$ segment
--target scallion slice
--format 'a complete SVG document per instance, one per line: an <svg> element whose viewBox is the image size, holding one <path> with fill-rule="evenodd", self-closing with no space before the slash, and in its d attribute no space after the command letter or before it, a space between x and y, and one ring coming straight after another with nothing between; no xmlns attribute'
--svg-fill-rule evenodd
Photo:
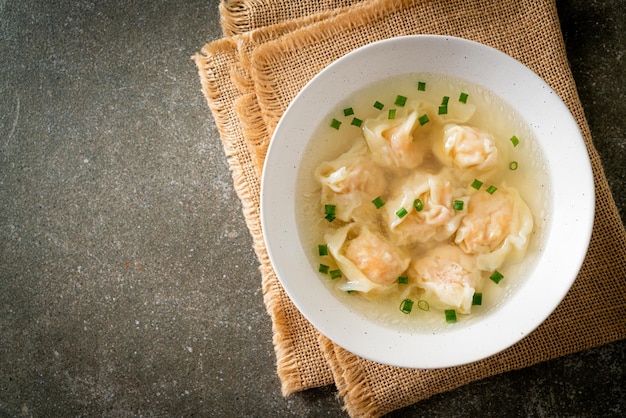
<svg viewBox="0 0 626 418"><path fill-rule="evenodd" d="M380 196L376 198L371 202L375 205L375 207L378 209L382 207L385 203L383 199Z"/></svg>
<svg viewBox="0 0 626 418"><path fill-rule="evenodd" d="M330 268L329 266L324 264L320 264L319 267L319 272L323 274L328 274Z"/></svg>
<svg viewBox="0 0 626 418"><path fill-rule="evenodd" d="M449 101L449 96L443 96L441 104L443 106L447 106Z"/></svg>
<svg viewBox="0 0 626 418"><path fill-rule="evenodd" d="M354 117L351 122L351 125L358 126L356 127L361 127L363 122L361 119Z"/></svg>
<svg viewBox="0 0 626 418"><path fill-rule="evenodd" d="M400 309L403 313L408 314L412 311L413 304L414 304L413 300L409 299L405 299L401 302L400 307Z"/></svg>
<svg viewBox="0 0 626 418"><path fill-rule="evenodd" d="M395 212L395 213L398 218L402 218L408 214L407 210L403 207L401 208Z"/></svg>
<svg viewBox="0 0 626 418"><path fill-rule="evenodd" d="M497 191L497 187L493 185L491 185L484 190L490 194L496 193L494 192Z"/></svg>
<svg viewBox="0 0 626 418"><path fill-rule="evenodd" d="M333 128L338 130L340 127L342 122L338 120L333 118L330 125Z"/></svg>
<svg viewBox="0 0 626 418"><path fill-rule="evenodd" d="M446 115L448 113L448 109L447 105L440 105L438 108L438 115Z"/></svg>
<svg viewBox="0 0 626 418"><path fill-rule="evenodd" d="M429 122L429 119L427 115L425 114L418 118L420 125L422 126Z"/></svg>
<svg viewBox="0 0 626 418"><path fill-rule="evenodd" d="M325 205L325 219L326 219L330 222L332 222L336 217L336 206L334 205L327 205L329 204Z"/></svg>
<svg viewBox="0 0 626 418"><path fill-rule="evenodd" d="M328 246L325 244L322 244L318 245L318 254L321 256L327 256L328 254Z"/></svg>
<svg viewBox="0 0 626 418"><path fill-rule="evenodd" d="M384 104L378 101L376 101L373 105L373 107L377 108L378 110L382 110L384 108Z"/></svg>
<svg viewBox="0 0 626 418"><path fill-rule="evenodd" d="M459 97L458 101L465 104L466 103L469 96L467 93L462 92Z"/></svg>
<svg viewBox="0 0 626 418"><path fill-rule="evenodd" d="M404 107L406 103L407 99L407 97L401 95L397 95L394 104L400 107Z"/></svg>
<svg viewBox="0 0 626 418"><path fill-rule="evenodd" d="M495 283L498 284L504 277L499 271L495 270L491 275L489 278Z"/></svg>
<svg viewBox="0 0 626 418"><path fill-rule="evenodd" d="M445 319L447 323L455 323L457 322L457 318L455 310L451 309L453 310L445 310Z"/></svg>
<svg viewBox="0 0 626 418"><path fill-rule="evenodd" d="M480 181L477 179L473 179L475 180L471 183L471 187L479 191L483 184L484 183Z"/></svg>
<svg viewBox="0 0 626 418"><path fill-rule="evenodd" d="M423 203L420 198L416 199L415 199L413 203L413 207L419 212L423 210Z"/></svg>
<svg viewBox="0 0 626 418"><path fill-rule="evenodd" d="M459 211L463 210L464 205L464 201L462 200L455 200L453 203L453 208L455 211Z"/></svg>
<svg viewBox="0 0 626 418"><path fill-rule="evenodd" d="M354 115L354 111L352 107L350 107L343 110L344 116L349 116Z"/></svg>
<svg viewBox="0 0 626 418"><path fill-rule="evenodd" d="M396 115L396 110L394 107L393 109L389 109L388 114L388 119L391 120L395 119Z"/></svg>
<svg viewBox="0 0 626 418"><path fill-rule="evenodd" d="M509 169L513 171L517 170L518 166L518 162L516 161L511 161L509 165Z"/></svg>
<svg viewBox="0 0 626 418"><path fill-rule="evenodd" d="M510 140L514 147L516 147L519 143L520 142L518 138L516 137L518 136L513 135L510 139Z"/></svg>
<svg viewBox="0 0 626 418"><path fill-rule="evenodd" d="M482 293L474 293L472 300L472 305L476 305L477 306L482 305Z"/></svg>
<svg viewBox="0 0 626 418"><path fill-rule="evenodd" d="M422 81L418 81L417 87L419 91L425 91L426 89L426 83Z"/></svg>
<svg viewBox="0 0 626 418"><path fill-rule="evenodd" d="M398 284L408 284L408 277L406 276L399 276L398 279Z"/></svg>
<svg viewBox="0 0 626 418"><path fill-rule="evenodd" d="M424 311L429 311L429 303L425 300L419 300L417 306L418 304L418 308Z"/></svg>
<svg viewBox="0 0 626 418"><path fill-rule="evenodd" d="M334 270L331 270L329 273L330 276L332 280L334 280L338 279L342 277L342 274L340 270L338 269Z"/></svg>

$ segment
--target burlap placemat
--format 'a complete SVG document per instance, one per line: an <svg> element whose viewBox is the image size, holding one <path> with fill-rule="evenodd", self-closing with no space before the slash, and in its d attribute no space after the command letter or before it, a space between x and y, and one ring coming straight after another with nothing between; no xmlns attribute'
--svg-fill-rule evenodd
<svg viewBox="0 0 626 418"><path fill-rule="evenodd" d="M377 416L478 379L621 339L626 336L626 325L622 319L626 311L626 233L619 217L590 134L567 62L555 7L552 1L434 1L368 0L346 9L335 9L275 25L265 25L255 30L211 43L196 58L206 97L217 124L233 173L235 188L241 199L245 215L261 265L265 303L272 318L278 370L285 394L335 381L350 416ZM595 224L589 251L577 281L566 298L551 317L531 335L504 352L485 360L461 367L433 370L413 370L393 368L364 360L340 348L316 332L291 303L273 272L264 246L259 217L260 169L271 133L288 104L309 79L333 60L357 47L379 39L414 33L436 33L463 37L493 46L523 62L545 79L568 105L579 124L587 145L595 177L597 206ZM264 1L268 17L276 9L274 1ZM251 1L259 10L259 1Z"/></svg>

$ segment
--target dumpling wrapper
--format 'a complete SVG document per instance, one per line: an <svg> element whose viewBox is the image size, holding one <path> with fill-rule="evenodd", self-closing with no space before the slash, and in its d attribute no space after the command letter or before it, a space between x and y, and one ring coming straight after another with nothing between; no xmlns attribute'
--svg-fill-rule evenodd
<svg viewBox="0 0 626 418"><path fill-rule="evenodd" d="M396 282L398 277L408 268L411 258L400 249L389 242L382 234L372 231L369 227L350 224L327 233L325 239L330 253L339 267L346 282L339 285L340 289L346 291L357 291L367 293L374 290L383 291Z"/></svg>
<svg viewBox="0 0 626 418"><path fill-rule="evenodd" d="M526 251L534 225L532 213L516 189L507 187L503 185L492 194L482 191L478 191L471 196L468 203L468 213L462 220L453 241L466 253L476 255L476 262L479 269L485 271L493 271L500 267L506 260L513 263L521 261Z"/></svg>
<svg viewBox="0 0 626 418"><path fill-rule="evenodd" d="M481 281L481 275L475 264L473 257L465 253L457 247L445 244L431 249L412 262L408 272L409 280L425 291L423 297L432 306L442 309L454 309L460 313L467 314L471 312L472 300L475 292Z"/></svg>
<svg viewBox="0 0 626 418"><path fill-rule="evenodd" d="M395 242L401 245L410 245L432 241L438 242L450 238L456 231L463 216L467 211L467 197L465 190L454 186L453 181L446 171L435 174L422 171L417 171L396 187L398 188L392 192L392 198L384 205L386 223ZM463 201L463 210L455 210L453 205L455 200ZM415 199L420 199L423 206L422 211L417 211L414 206ZM408 212L405 216L399 217L396 212L403 208Z"/></svg>
<svg viewBox="0 0 626 418"><path fill-rule="evenodd" d="M489 133L467 125L447 124L443 129L441 137L433 142L433 153L442 164L453 169L461 178L470 179L478 177L486 179L497 169L501 159L494 137Z"/></svg>
<svg viewBox="0 0 626 418"><path fill-rule="evenodd" d="M375 118L367 118L363 124L363 134L370 150L374 161L384 167L415 168L421 164L430 145L425 138L413 133L420 128L419 117L427 112L427 108L433 108L433 106L424 102L412 101L404 107L396 109L396 115L394 119L388 119L388 112L382 112Z"/></svg>
<svg viewBox="0 0 626 418"><path fill-rule="evenodd" d="M336 218L346 222L357 220L363 220L375 216L375 208L371 201L386 191L387 181L382 169L372 161L371 157L366 144L361 138L346 152L333 161L324 162L317 167L314 174L316 180L321 186L321 200L323 204L331 204L336 206Z"/></svg>

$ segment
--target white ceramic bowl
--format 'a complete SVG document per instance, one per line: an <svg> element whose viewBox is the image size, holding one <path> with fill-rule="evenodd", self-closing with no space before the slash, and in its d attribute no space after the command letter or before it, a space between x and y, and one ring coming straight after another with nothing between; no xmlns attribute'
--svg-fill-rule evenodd
<svg viewBox="0 0 626 418"><path fill-rule="evenodd" d="M364 358L393 366L415 368L433 368L454 366L480 360L506 349L528 335L550 315L566 294L577 276L588 247L594 219L594 183L588 155L576 122L556 93L538 76L519 62L501 52L481 44L453 37L418 35L389 39L371 44L349 53L326 68L310 81L289 106L276 129L268 152L263 174L261 197L261 218L266 244L272 264L289 297L306 318L323 334L340 346ZM321 123L327 123L329 114L340 101L373 82L405 73L438 73L466 80L489 90L514 107L525 121L532 121L531 128L545 158L551 189L551 218L545 224L543 249L533 269L501 306L479 321L456 324L434 333L404 331L379 324L366 318L337 298L322 282L306 253L299 236L295 204L299 166L307 156L304 151L312 135Z"/></svg>

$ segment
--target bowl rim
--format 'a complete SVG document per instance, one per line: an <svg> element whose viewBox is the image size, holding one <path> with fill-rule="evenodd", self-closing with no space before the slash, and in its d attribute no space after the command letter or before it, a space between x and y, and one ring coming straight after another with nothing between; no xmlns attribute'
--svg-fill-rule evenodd
<svg viewBox="0 0 626 418"><path fill-rule="evenodd" d="M587 149L577 123L565 104L545 81L522 63L494 48L462 38L438 35L408 35L374 42L352 51L330 64L309 81L288 106L273 133L266 157L261 181L260 210L261 225L268 255L278 279L291 300L308 321L334 343L363 358L391 366L411 368L433 368L457 366L486 358L507 349L535 330L556 308L568 292L579 272L590 242L595 208L593 173ZM526 121L532 120L532 128L546 159L548 175L553 188L552 217L547 227L545 248L530 277L498 311L498 316L433 334L413 333L382 326L363 317L332 295L313 270L298 237L295 204L297 169L308 140L317 126L341 99L370 83L402 72L446 74L464 79L488 89L510 104L516 98L515 108ZM523 301L532 300L533 309L524 309ZM409 57L408 62L398 61L397 56ZM566 253L567 263L559 262ZM557 242L557 237L567 237L564 241ZM460 340L464 350L458 350ZM566 202L560 196L569 196ZM517 317L521 310L525 315Z"/></svg>

